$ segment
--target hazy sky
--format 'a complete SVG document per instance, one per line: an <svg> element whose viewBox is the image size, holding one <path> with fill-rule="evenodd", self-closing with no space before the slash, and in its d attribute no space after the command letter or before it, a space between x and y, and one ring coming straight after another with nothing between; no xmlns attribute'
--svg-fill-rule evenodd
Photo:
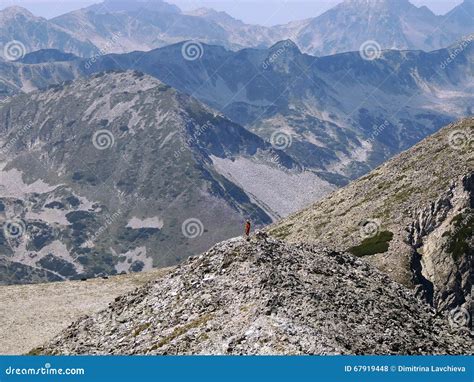
<svg viewBox="0 0 474 382"><path fill-rule="evenodd" d="M342 1L341 0L247 0L169 0L167 2L177 4L182 10L190 10L202 7L207 7L227 12L234 17L253 24L272 25L285 23L289 21L302 19L316 16ZM27 8L35 14L48 18L95 3L102 2L99 0L0 0L0 9L12 5L19 5ZM444 14L463 0L410 0L417 6L426 5L434 12L438 14Z"/></svg>

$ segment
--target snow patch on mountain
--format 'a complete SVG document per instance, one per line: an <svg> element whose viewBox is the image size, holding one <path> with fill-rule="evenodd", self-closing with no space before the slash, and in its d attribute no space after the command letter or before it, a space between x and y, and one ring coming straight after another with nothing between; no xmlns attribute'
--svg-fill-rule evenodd
<svg viewBox="0 0 474 382"><path fill-rule="evenodd" d="M141 219L136 217L132 217L129 221L126 227L134 229L147 228L153 228L160 229L162 228L164 224L163 220L156 216L153 217Z"/></svg>
<svg viewBox="0 0 474 382"><path fill-rule="evenodd" d="M5 171L3 165L0 164L0 188L1 196L6 198L7 197L21 198L30 193L46 193L52 191L60 185L53 186L49 185L41 180L37 180L29 184L25 183L22 176L22 172L16 169L12 169Z"/></svg>

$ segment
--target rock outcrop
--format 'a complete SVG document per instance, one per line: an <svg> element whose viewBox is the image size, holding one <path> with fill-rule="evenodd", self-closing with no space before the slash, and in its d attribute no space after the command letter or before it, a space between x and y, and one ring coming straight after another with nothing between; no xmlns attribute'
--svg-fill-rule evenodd
<svg viewBox="0 0 474 382"><path fill-rule="evenodd" d="M474 173L457 179L451 186L448 191L427 207L416 212L417 219L410 225L407 240L414 250L412 261L414 274L414 281L423 297L432 305L439 310L450 310L460 307L469 311L471 302L472 272L471 262L474 249L473 235L474 217L473 203L474 191Z"/></svg>
<svg viewBox="0 0 474 382"><path fill-rule="evenodd" d="M249 242L239 237L216 245L206 253L189 259L169 275L116 299L108 308L96 314L77 321L46 345L33 350L31 354L451 354L471 352L471 342L466 333L450 325L446 317L415 298L411 291L397 283L368 263L349 254L336 252L313 244L288 244L258 232Z"/></svg>
<svg viewBox="0 0 474 382"><path fill-rule="evenodd" d="M460 308L470 317L472 278L473 231L474 169L474 119L471 117L450 125L384 164L365 176L310 207L281 221L268 229L271 234L291 242L324 243L340 251L347 250L369 261L396 281L417 291L417 295L440 311L455 311Z"/></svg>

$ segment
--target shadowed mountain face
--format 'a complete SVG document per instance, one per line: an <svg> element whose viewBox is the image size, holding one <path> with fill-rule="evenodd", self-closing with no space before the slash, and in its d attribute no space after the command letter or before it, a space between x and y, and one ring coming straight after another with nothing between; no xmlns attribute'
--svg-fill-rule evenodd
<svg viewBox="0 0 474 382"><path fill-rule="evenodd" d="M129 72L98 74L89 78L12 98L0 110L1 188L0 213L4 229L0 237L2 259L1 280L8 283L83 277L141 270L156 266L166 266L206 249L215 242L242 233L244 219L250 219L256 226L270 223L276 217L293 212L335 188L310 171L303 172L298 163L257 136L186 95L182 94L153 78L137 72Z"/></svg>
<svg viewBox="0 0 474 382"><path fill-rule="evenodd" d="M340 185L365 173L393 155L410 147L445 124L472 113L470 107L473 101L472 60L472 36L468 36L449 48L427 53L419 51L382 51L379 56L368 59L357 52L353 52L318 58L301 53L294 43L288 40L280 42L269 49L245 49L234 53L221 47L200 44L192 42L177 44L144 53L138 52L121 55L109 55L88 59L31 65L16 63L2 63L4 92L27 91L104 70L136 69L151 75L181 91L192 95L296 158L304 167L313 170L330 182ZM32 53L24 58L32 61L37 53Z"/></svg>
<svg viewBox="0 0 474 382"><path fill-rule="evenodd" d="M419 49L427 51L445 47L465 35L473 32L474 11L473 0L466 0L444 16L436 16L426 7L416 7L407 0L347 0L317 17L272 27L249 25L235 19L223 12L205 9L184 13L177 7L159 0L148 1L130 0L108 0L103 2L56 17L51 20L35 17L23 8L11 7L1 12L0 42L5 44L13 40L20 40L28 52L39 49L54 48L82 56L90 56L100 52L121 53L139 50L148 50L185 40L197 40L210 44L217 44L235 50L247 47L268 47L281 40L290 39L296 42L302 51L315 55L327 55L341 52L376 49Z"/></svg>

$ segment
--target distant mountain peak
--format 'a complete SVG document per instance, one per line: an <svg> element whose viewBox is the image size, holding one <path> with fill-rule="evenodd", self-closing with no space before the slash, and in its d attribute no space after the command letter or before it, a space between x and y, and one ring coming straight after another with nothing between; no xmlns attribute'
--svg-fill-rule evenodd
<svg viewBox="0 0 474 382"><path fill-rule="evenodd" d="M245 24L240 20L236 19L227 13L223 11L217 11L211 8L202 7L195 10L186 13L186 14L197 17L202 17L217 23L222 23L231 25L236 26L242 26Z"/></svg>
<svg viewBox="0 0 474 382"><path fill-rule="evenodd" d="M223 11L218 11L214 9L205 7L202 7L189 12L187 13L190 14L198 16L220 15L224 15L233 19L235 19L227 13Z"/></svg>
<svg viewBox="0 0 474 382"><path fill-rule="evenodd" d="M409 0L346 0L342 3L350 4L354 4L371 6L392 5L401 6L412 5Z"/></svg>
<svg viewBox="0 0 474 382"><path fill-rule="evenodd" d="M130 12L137 11L145 9L150 11L168 13L181 13L180 8L175 5L167 3L161 0L105 0L101 3L95 4L87 8L88 9L98 13L119 12Z"/></svg>
<svg viewBox="0 0 474 382"><path fill-rule="evenodd" d="M398 13L401 11L405 11L410 9L414 9L418 8L408 0L345 0L344 2L339 4L337 7L341 7L343 8L348 6L350 7L365 8L394 11Z"/></svg>
<svg viewBox="0 0 474 382"><path fill-rule="evenodd" d="M34 15L27 9L20 6L11 6L0 10L0 17L3 16L8 18L17 16L18 15L22 15L29 18L39 18Z"/></svg>

